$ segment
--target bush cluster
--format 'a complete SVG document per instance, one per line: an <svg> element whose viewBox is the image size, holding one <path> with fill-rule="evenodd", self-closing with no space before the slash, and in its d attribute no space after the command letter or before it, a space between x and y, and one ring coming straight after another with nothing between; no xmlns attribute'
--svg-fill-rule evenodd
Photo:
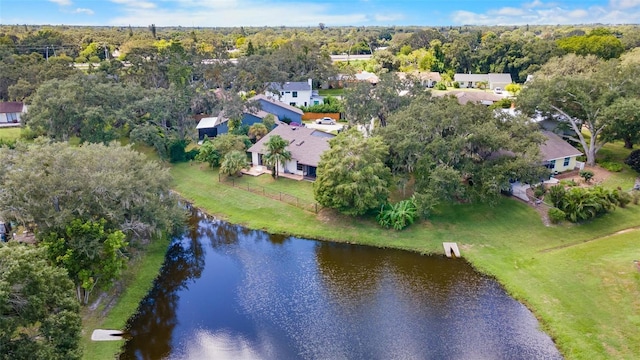
<svg viewBox="0 0 640 360"><path fill-rule="evenodd" d="M597 186L590 188L572 188L567 190L561 185L556 185L549 190L548 199L552 202L553 206L563 212L567 220L574 222L585 221L606 213L612 210L617 206L624 207L632 201L631 195L619 189L612 190ZM555 210L553 216L559 217L560 213ZM551 220L551 214L549 214Z"/></svg>
<svg viewBox="0 0 640 360"><path fill-rule="evenodd" d="M396 230L401 230L410 225L418 218L417 207L413 198L412 199L404 200L395 204L391 204L383 206L376 218L380 225L385 228L393 228Z"/></svg>
<svg viewBox="0 0 640 360"><path fill-rule="evenodd" d="M618 172L622 171L623 167L622 164L614 162L608 161L606 161L599 164L601 167L609 171L614 172Z"/></svg>
<svg viewBox="0 0 640 360"><path fill-rule="evenodd" d="M640 149L631 152L629 156L626 158L625 163L628 165L637 172L640 173Z"/></svg>
<svg viewBox="0 0 640 360"><path fill-rule="evenodd" d="M559 223L564 220L566 219L566 213L563 211L559 209L554 207L555 208L550 208L548 211L548 216L550 221L555 224Z"/></svg>

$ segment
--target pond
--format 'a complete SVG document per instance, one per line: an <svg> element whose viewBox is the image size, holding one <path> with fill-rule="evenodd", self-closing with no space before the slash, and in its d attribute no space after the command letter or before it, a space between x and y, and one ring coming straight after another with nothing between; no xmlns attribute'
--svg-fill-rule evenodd
<svg viewBox="0 0 640 360"><path fill-rule="evenodd" d="M194 211L187 232L170 244L161 274L127 326L129 338L123 347L122 359L508 359L561 359L560 355L551 339L538 328L537 320L526 307L509 297L493 279L478 273L465 261L437 256L423 256L409 252L309 240L270 234L219 221Z"/></svg>

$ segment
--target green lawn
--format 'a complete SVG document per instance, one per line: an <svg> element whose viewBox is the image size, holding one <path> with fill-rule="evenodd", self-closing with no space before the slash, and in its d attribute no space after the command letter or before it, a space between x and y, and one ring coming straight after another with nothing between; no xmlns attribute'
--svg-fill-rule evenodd
<svg viewBox="0 0 640 360"><path fill-rule="evenodd" d="M545 227L536 212L525 204L512 199L502 199L497 206L461 204L440 207L429 220L414 225L404 231L382 230L371 218L349 218L326 209L317 215L277 201L218 183L216 171L196 165L180 164L172 167L176 190L198 206L231 222L270 231L312 238L407 249L423 253L431 252L442 253L442 242L453 241L460 245L463 255L479 270L496 277L512 295L530 307L542 322L542 326L556 341L562 353L570 359L638 358L640 339L637 332L640 311L638 301L640 273L634 270L632 260L640 257L637 241L640 235L638 230L622 235L586 242L625 229L640 226L640 206L633 206L615 211L587 224ZM271 180L268 176L255 178L243 177L243 181L259 182L263 185L294 192L300 196L312 197L312 183L284 180Z"/></svg>
<svg viewBox="0 0 640 360"><path fill-rule="evenodd" d="M344 89L319 89L317 93L321 96L340 96L344 95Z"/></svg>
<svg viewBox="0 0 640 360"><path fill-rule="evenodd" d="M117 341L97 342L91 341L91 334L94 329L124 329L127 321L135 312L143 298L147 295L155 279L164 260L166 250L169 244L169 239L163 238L151 243L142 256L130 262L122 277L124 281L123 287L125 291L117 296L111 293L108 299L103 301L93 312L87 308L83 308L83 332L81 342L81 346L83 350L83 359L91 360L114 359L120 350L125 341ZM109 299L117 299L117 303L104 315L104 308Z"/></svg>
<svg viewBox="0 0 640 360"><path fill-rule="evenodd" d="M0 139L9 140L14 140L19 138L21 133L21 128L19 127L3 127L5 128L0 128Z"/></svg>
<svg viewBox="0 0 640 360"><path fill-rule="evenodd" d="M621 172L613 173L609 178L604 181L603 185L607 187L614 188L620 187L624 190L628 190L633 188L636 178L640 175L623 162L628 156L632 150L624 148L623 142L617 141L619 142L607 143L598 153L598 160L615 162L623 165L623 169Z"/></svg>

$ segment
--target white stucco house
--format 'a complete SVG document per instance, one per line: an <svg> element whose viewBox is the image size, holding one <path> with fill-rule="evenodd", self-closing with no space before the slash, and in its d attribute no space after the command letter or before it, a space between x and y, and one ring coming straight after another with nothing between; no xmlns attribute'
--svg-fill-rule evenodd
<svg viewBox="0 0 640 360"><path fill-rule="evenodd" d="M299 107L302 106L310 106L322 103L322 97L318 95L318 93L313 91L312 86L312 79L308 79L308 82L285 82L283 83L273 82L268 85L265 95L286 104Z"/></svg>
<svg viewBox="0 0 640 360"><path fill-rule="evenodd" d="M499 88L504 89L507 85L512 83L511 74L507 73L491 73L487 74L454 74L454 81L459 83L460 88L478 88L478 83L482 82L486 82L488 84L488 88L492 90Z"/></svg>

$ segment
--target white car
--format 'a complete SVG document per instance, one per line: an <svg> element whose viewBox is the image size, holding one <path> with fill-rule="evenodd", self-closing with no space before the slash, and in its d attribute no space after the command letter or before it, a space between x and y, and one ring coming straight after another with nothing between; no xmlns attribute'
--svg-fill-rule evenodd
<svg viewBox="0 0 640 360"><path fill-rule="evenodd" d="M494 89L494 93L497 94L502 94L503 90L501 89L503 88L497 87Z"/></svg>
<svg viewBox="0 0 640 360"><path fill-rule="evenodd" d="M336 123L337 122L333 119L329 117L324 117L321 119L316 120L317 125L318 124L329 125L335 125Z"/></svg>

